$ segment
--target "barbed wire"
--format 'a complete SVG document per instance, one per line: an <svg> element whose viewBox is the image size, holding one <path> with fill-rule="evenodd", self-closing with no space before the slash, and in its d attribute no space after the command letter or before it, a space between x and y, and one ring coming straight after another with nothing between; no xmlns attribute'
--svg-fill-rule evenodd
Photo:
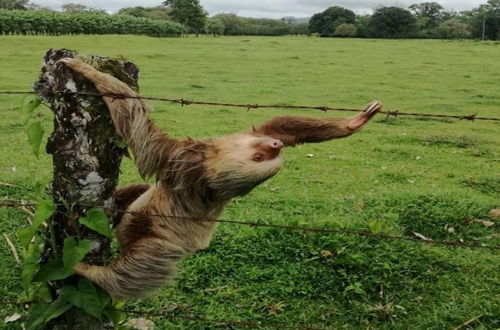
<svg viewBox="0 0 500 330"><path fill-rule="evenodd" d="M376 233L366 230L344 229L336 229L309 227L286 225L271 224L267 223L246 221L225 219L214 219L194 217L169 215L130 211L110 207L100 206L82 205L85 207L96 207L105 210L127 214L156 217L167 219L171 218L176 219L184 219L194 221L200 221L222 223L255 227L259 227L272 228L284 230L309 232L313 232L353 236L372 237L384 240L398 240L414 242L422 244L435 245L439 245L451 247L464 247L474 249L479 249L500 250L500 245L488 245L455 241L435 240L427 238L418 233L414 233L418 238L380 233ZM16 200L4 200L0 202L0 207L11 207L36 206L36 203ZM63 215L70 216L68 213Z"/></svg>
<svg viewBox="0 0 500 330"><path fill-rule="evenodd" d="M297 105L280 104L234 103L221 102L201 101L190 100L182 98L175 98L157 97L143 96L139 95L135 96L109 93L103 94L92 92L54 91L54 93L74 95L80 95L119 98L140 99L145 100L169 102L179 104L182 106L196 105L217 106L243 108L248 110L257 109L304 109L317 110L325 112L330 111L353 112L359 112L364 110L362 109L342 107L319 106ZM492 117L485 117L477 116L477 113L470 115L456 115L436 114L412 112L406 112L399 110L386 110L377 112L380 114L385 114L387 118L392 117L406 116L436 118L447 118L472 121L478 120L489 121L500 121L500 118ZM36 94L36 91L0 91L0 95L32 94Z"/></svg>

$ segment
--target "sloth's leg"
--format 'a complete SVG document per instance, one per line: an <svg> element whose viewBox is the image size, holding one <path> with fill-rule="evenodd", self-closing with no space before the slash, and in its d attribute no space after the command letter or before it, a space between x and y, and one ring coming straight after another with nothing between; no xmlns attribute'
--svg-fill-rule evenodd
<svg viewBox="0 0 500 330"><path fill-rule="evenodd" d="M176 263L182 259L187 253L184 250L172 245L165 241L157 238L147 238L136 242L128 249L124 251L114 260L108 266L98 266L81 263L77 264L74 269L76 273L94 282L110 294L114 299L121 300L139 297L149 291L160 287L170 282L176 276Z"/></svg>

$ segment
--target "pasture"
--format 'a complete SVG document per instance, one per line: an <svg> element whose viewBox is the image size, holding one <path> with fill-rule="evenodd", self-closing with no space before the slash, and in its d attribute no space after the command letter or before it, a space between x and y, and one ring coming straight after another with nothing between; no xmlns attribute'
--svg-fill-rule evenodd
<svg viewBox="0 0 500 330"><path fill-rule="evenodd" d="M481 329L500 328L500 296L499 253L492 250L444 247L401 241L387 241L376 238L297 232L221 224L210 247L182 262L180 278L174 285L128 305L128 309L155 310L168 309L173 315L291 325L307 325L330 328L403 329L450 329L477 317L470 327ZM85 54L126 57L141 68L140 85L142 95L238 103L277 103L361 107L373 99L383 101L385 108L447 114L473 114L500 117L500 80L499 43L466 41L326 39L299 37L213 37L160 39L130 36L0 37L0 90L29 90L39 71L42 57L49 48L70 48ZM411 237L418 233L432 239L500 244L498 220L488 219L488 211L500 205L500 125L494 122L378 117L360 132L346 139L285 149L285 165L281 172L246 196L233 201L222 218L327 228L370 229ZM0 104L0 181L16 186L0 186L0 198L32 199L38 186L51 182L51 158L44 153L37 160L27 144L24 121L18 109L23 97L1 95ZM187 106L150 101L154 108L152 119L174 137L209 137L248 129L274 116L290 114L320 117L347 116L351 113L298 110L250 110L216 107ZM21 290L20 273L4 241L0 245L0 319L23 310L2 300L15 300ZM15 209L0 209L0 229L14 240L16 228L26 223L26 214ZM160 329L240 328L234 326L150 317ZM122 164L121 185L142 181L130 158ZM46 132L50 132L52 116L48 109L40 110ZM498 221L488 228L479 220ZM20 321L8 326L20 329Z"/></svg>

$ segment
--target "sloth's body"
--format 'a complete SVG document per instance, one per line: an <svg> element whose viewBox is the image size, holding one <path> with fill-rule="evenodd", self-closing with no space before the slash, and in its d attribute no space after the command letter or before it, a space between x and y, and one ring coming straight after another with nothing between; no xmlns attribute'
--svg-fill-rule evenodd
<svg viewBox="0 0 500 330"><path fill-rule="evenodd" d="M364 112L350 118L319 119L298 117L278 117L249 132L203 140L176 140L159 131L149 119L147 106L139 99L102 96L109 109L118 134L127 141L133 154L140 173L143 177L156 176L157 182L153 185L139 184L119 189L116 193L117 208L126 211L120 214L121 219L116 227L116 233L121 253L107 266L97 266L80 263L74 268L77 273L95 282L116 299L125 299L139 296L152 289L162 286L176 275L175 264L183 258L209 245L216 223L202 219L216 219L230 200L234 197L243 195L278 172L282 164L281 149L285 146L293 146L300 143L320 142L351 135L362 127L382 106L377 102L371 103ZM101 95L118 94L132 96L138 95L125 84L110 75L99 72L80 60L67 58L60 61L93 82Z"/></svg>

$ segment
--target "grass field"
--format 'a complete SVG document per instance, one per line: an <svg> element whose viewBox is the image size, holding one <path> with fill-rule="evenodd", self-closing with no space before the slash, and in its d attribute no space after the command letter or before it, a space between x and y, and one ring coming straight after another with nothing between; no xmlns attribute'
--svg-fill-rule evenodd
<svg viewBox="0 0 500 330"><path fill-rule="evenodd" d="M500 328L500 257L497 251L431 246L416 243L334 235L221 225L210 247L181 263L182 273L175 285L129 305L142 310L170 308L179 315L280 324L357 329L451 329L477 317L468 327L478 329ZM145 95L246 103L280 103L361 107L375 98L383 102L386 108L448 114L472 114L500 117L500 43L467 41L420 41L247 37L157 39L131 36L82 36L74 37L0 37L0 90L28 90L38 74L43 56L48 48L70 48L86 54L127 57L141 67L141 92ZM381 116L359 133L347 139L285 150L285 165L280 174L229 206L223 218L333 228L368 229L375 221L389 233L414 237L414 231L432 239L460 240L491 245L500 244L498 222L490 228L472 219L488 220L488 210L500 206L500 127L499 123L401 118L386 120ZM35 159L26 140L24 123L18 111L22 96L0 96L0 182L14 183L17 187L0 187L0 198L32 198L37 182L48 183L51 177L51 161L47 154ZM276 115L295 114L325 117L345 114L281 110L246 110L217 107L186 107L154 102L153 120L175 137L204 137L246 130ZM4 241L0 245L0 297L14 301L21 289L20 274ZM17 210L0 208L0 229L14 239L16 229L27 221L25 214ZM152 318L159 329L175 328L198 329L217 328L214 324ZM124 161L121 184L141 181L131 160ZM0 302L0 318L21 310ZM45 130L51 130L51 112L42 110Z"/></svg>

